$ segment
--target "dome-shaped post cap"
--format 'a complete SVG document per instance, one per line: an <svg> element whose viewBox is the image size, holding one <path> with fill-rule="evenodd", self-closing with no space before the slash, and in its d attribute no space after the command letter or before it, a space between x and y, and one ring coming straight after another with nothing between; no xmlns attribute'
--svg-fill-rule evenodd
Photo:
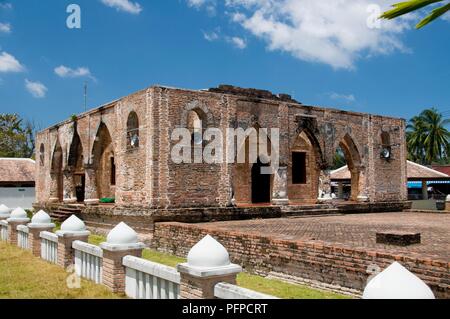
<svg viewBox="0 0 450 319"><path fill-rule="evenodd" d="M101 248L112 251L119 251L128 250L141 249L146 248L144 244L139 242L138 235L134 230L125 223L122 222L117 225L108 233L106 242L100 244Z"/></svg>
<svg viewBox="0 0 450 319"><path fill-rule="evenodd" d="M177 267L178 271L188 273L191 275L198 277L205 277L238 273L242 271L242 267L231 263L230 261L229 254L225 247L211 236L207 235L195 245L191 249L188 254L187 263L179 264Z"/></svg>
<svg viewBox="0 0 450 319"><path fill-rule="evenodd" d="M0 207L0 218L7 219L5 218L9 218L12 210L5 205L3 204L1 204Z"/></svg>
<svg viewBox="0 0 450 319"><path fill-rule="evenodd" d="M430 288L419 278L397 262L394 262L382 272L375 276L367 285L363 294L363 299L436 299Z"/></svg>
<svg viewBox="0 0 450 319"><path fill-rule="evenodd" d="M89 235L90 233L87 229L84 222L75 215L71 215L68 219L61 224L61 229L55 233L59 236L82 236Z"/></svg>
<svg viewBox="0 0 450 319"><path fill-rule="evenodd" d="M31 220L31 223L27 225L30 228L51 228L55 227L55 224L51 222L51 217L45 211L41 210L38 213L34 214Z"/></svg>
<svg viewBox="0 0 450 319"><path fill-rule="evenodd" d="M9 218L6 220L9 222L29 222L30 220L28 217L27 213L23 208L19 207L18 207L12 211Z"/></svg>

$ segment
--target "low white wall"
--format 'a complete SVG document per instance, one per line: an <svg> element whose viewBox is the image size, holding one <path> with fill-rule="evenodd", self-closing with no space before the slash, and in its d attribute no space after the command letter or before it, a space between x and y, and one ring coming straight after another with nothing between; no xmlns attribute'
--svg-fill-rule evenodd
<svg viewBox="0 0 450 319"><path fill-rule="evenodd" d="M179 299L180 287L180 275L175 268L145 260L144 259L132 256L125 256L123 259L123 264L126 268L125 292L128 297L136 299Z"/></svg>
<svg viewBox="0 0 450 319"><path fill-rule="evenodd" d="M12 208L21 207L25 209L31 209L32 205L35 200L35 187L12 188L0 187L0 203Z"/></svg>
<svg viewBox="0 0 450 319"><path fill-rule="evenodd" d="M244 288L234 285L227 283L220 283L215 285L214 290L214 294L216 298L223 299L278 299L276 297L257 292Z"/></svg>

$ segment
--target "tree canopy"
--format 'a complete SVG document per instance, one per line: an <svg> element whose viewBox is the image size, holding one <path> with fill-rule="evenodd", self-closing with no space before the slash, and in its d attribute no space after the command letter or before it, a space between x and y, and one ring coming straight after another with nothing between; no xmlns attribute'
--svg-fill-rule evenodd
<svg viewBox="0 0 450 319"><path fill-rule="evenodd" d="M450 133L446 127L450 122L450 119L445 119L441 113L435 108L425 110L419 115L412 118L407 126L407 141L408 155L409 159L418 163L426 165L429 165L433 163L442 163L448 161L450 154L450 142L449 144Z"/></svg>
<svg viewBox="0 0 450 319"><path fill-rule="evenodd" d="M0 157L33 158L35 144L34 129L34 125L29 121L24 121L18 114L0 114Z"/></svg>

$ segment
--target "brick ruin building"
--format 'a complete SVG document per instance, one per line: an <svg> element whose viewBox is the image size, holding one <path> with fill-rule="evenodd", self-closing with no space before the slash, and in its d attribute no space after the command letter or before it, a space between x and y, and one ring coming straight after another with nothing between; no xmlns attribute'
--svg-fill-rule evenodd
<svg viewBox="0 0 450 319"><path fill-rule="evenodd" d="M111 224L126 217L129 223L147 229L156 221L197 221L259 217L273 217L310 211L343 209L359 211L400 210L405 207L407 197L405 121L401 119L304 105L283 94L275 95L267 91L221 85L217 88L197 91L156 86L132 94L48 128L36 135L36 208L45 208L55 215L76 212L93 225ZM229 163L215 164L198 163L188 164L175 164L170 157L171 148L177 142L171 140L171 131L179 126L195 130L211 128L280 128L279 154L280 166L273 175L259 175L261 163L233 164ZM351 172L351 199L346 202L321 198L330 188L329 172L338 148L342 150ZM114 204L98 204L103 198L115 198ZM193 128L193 119L201 119L202 128Z"/></svg>

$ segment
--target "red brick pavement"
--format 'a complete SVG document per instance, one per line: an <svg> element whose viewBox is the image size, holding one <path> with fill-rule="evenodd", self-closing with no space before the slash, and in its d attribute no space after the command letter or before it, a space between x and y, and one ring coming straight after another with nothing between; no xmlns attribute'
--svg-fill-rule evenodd
<svg viewBox="0 0 450 319"><path fill-rule="evenodd" d="M379 213L375 214L364 214L332 216L273 219L221 222L198 224L198 226L213 229L222 229L250 234L255 234L289 240L316 240L331 243L338 243L350 246L354 248L362 248L382 250L405 255L427 257L450 262L450 214L402 213ZM422 243L405 247L392 246L376 243L376 232L393 230L404 231L421 232Z"/></svg>

